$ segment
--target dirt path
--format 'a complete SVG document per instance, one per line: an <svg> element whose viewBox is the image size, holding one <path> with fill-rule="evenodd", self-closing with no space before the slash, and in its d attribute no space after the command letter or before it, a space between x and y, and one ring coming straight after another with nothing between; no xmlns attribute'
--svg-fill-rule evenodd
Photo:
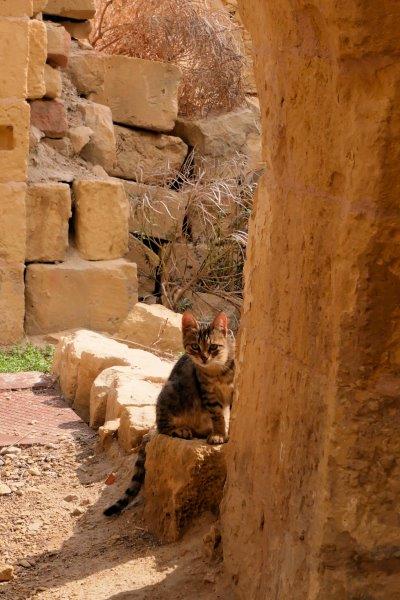
<svg viewBox="0 0 400 600"><path fill-rule="evenodd" d="M15 577L12 582L0 584L0 600L63 600L78 599L87 600L174 599L225 600L230 596L218 590L219 568L210 566L204 557L202 537L209 528L209 523L200 524L188 534L184 540L176 544L161 545L143 528L140 505L127 511L117 519L107 520L102 515L103 508L115 499L129 478L131 460L120 458L111 462L106 456L95 452L96 436L88 427L86 431L74 431L56 443L23 447L20 452L12 456L0 456L0 481L13 489L11 494L0 496L0 561L15 566ZM111 487L104 484L107 474L118 469L118 482Z"/></svg>

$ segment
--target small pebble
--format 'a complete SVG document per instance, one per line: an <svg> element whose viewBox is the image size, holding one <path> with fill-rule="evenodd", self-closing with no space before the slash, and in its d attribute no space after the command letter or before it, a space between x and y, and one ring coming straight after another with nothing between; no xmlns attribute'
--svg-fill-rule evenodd
<svg viewBox="0 0 400 600"><path fill-rule="evenodd" d="M4 447L0 452L1 455L5 455L5 454L9 455L14 454L21 454L22 450L18 447L14 446L7 446L9 447Z"/></svg>
<svg viewBox="0 0 400 600"><path fill-rule="evenodd" d="M20 559L17 564L25 568L30 568L31 566L30 562L27 561L29 560L24 559Z"/></svg>
<svg viewBox="0 0 400 600"><path fill-rule="evenodd" d="M78 500L78 496L74 494L70 494L64 497L64 501L68 502L72 502Z"/></svg>
<svg viewBox="0 0 400 600"><path fill-rule="evenodd" d="M82 508L76 507L71 513L72 516L79 516L83 514L84 514L85 511Z"/></svg>
<svg viewBox="0 0 400 600"><path fill-rule="evenodd" d="M41 473L39 469L35 467L32 467L28 469L28 473L35 476L40 476Z"/></svg>
<svg viewBox="0 0 400 600"><path fill-rule="evenodd" d="M11 494L12 491L10 487L6 484L0 482L0 495L7 495Z"/></svg>
<svg viewBox="0 0 400 600"><path fill-rule="evenodd" d="M0 582L4 582L9 581L13 578L14 570L13 566L4 564L0 564Z"/></svg>

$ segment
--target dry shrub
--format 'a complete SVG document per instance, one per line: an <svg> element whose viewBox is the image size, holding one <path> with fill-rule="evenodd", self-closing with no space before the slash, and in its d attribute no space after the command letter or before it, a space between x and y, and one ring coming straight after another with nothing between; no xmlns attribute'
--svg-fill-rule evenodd
<svg viewBox="0 0 400 600"><path fill-rule="evenodd" d="M221 163L221 176L217 177L206 168L196 173L196 179L192 176L190 159L181 175L180 193L187 196L187 218L183 231L177 228L175 235L169 242L146 236L154 205L150 197L141 199L146 210L141 210L143 221L138 221L138 232L142 231L142 241L150 245L160 257L159 282L160 287L159 291L163 304L176 311L181 312L186 308L197 307L201 304L208 305L214 312L224 306L232 306L232 312L238 312L242 303L243 285L243 268L246 254L248 221L250 216L254 194L260 172L249 172L247 165L247 157L238 155ZM167 212L170 200L168 192L168 181L166 181L165 204L164 208Z"/></svg>
<svg viewBox="0 0 400 600"><path fill-rule="evenodd" d="M185 116L204 116L212 112L229 111L241 105L244 99L243 74L244 59L239 34L226 11L210 11L206 0L97 0L97 9L92 37L92 42L96 49L112 54L119 54L175 64L179 67L183 75L179 93L179 113Z"/></svg>

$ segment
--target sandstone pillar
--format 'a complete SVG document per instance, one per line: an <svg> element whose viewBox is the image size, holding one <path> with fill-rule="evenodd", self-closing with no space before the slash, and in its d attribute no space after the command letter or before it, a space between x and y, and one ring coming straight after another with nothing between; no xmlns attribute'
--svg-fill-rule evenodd
<svg viewBox="0 0 400 600"><path fill-rule="evenodd" d="M255 45L256 73L262 108L264 151L267 168L255 205L251 228L244 312L239 349L239 369L228 456L228 475L222 508L222 528L225 567L239 598L255 600L393 600L400 595L400 421L399 417L400 369L400 222L399 218L400 176L400 61L400 5L394 1L338 0L242 0L242 15Z"/></svg>

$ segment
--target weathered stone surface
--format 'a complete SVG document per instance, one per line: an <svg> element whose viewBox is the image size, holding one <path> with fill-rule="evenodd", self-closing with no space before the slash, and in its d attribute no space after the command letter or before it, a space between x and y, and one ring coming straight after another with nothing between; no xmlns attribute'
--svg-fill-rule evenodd
<svg viewBox="0 0 400 600"><path fill-rule="evenodd" d="M26 180L27 172L27 160L29 148L29 122L30 114L29 105L23 101L12 99L0 100L0 182L4 182L13 181L22 182Z"/></svg>
<svg viewBox="0 0 400 600"><path fill-rule="evenodd" d="M113 439L117 437L117 433L120 425L120 419L114 419L114 420L106 422L98 428L98 433L100 445L103 449L108 449L111 444Z"/></svg>
<svg viewBox="0 0 400 600"><path fill-rule="evenodd" d="M0 99L12 97L23 99L27 96L27 92L28 59L29 53L29 21L21 19L8 19L0 17L0 56L2 57L0 81ZM0 14L2 13L0 4Z"/></svg>
<svg viewBox="0 0 400 600"><path fill-rule="evenodd" d="M154 377L157 382L147 380L140 376L134 368L127 366L115 366L104 370L94 381L90 393L90 425L96 428L106 422L114 422L119 419L118 439L124 450L129 451L139 443L142 437L155 424L155 405L164 381L161 377ZM170 369L168 362L166 368Z"/></svg>
<svg viewBox="0 0 400 600"><path fill-rule="evenodd" d="M171 542L179 539L186 529L198 516L207 511L218 512L226 475L224 446L212 446L200 440L186 441L163 435L157 435L147 444L146 453L145 504L144 517L147 525L152 532L163 541Z"/></svg>
<svg viewBox="0 0 400 600"><path fill-rule="evenodd" d="M128 252L125 256L125 259L130 261L136 263L138 272L138 288L139 298L143 298L154 293L156 283L157 269L160 263L158 255L149 248L141 241L130 234L128 244L129 248Z"/></svg>
<svg viewBox="0 0 400 600"><path fill-rule="evenodd" d="M147 237L166 239L175 239L181 235L187 202L187 196L173 191L166 188L162 188L141 184L135 182L123 181L123 183L130 207L129 230L134 233L139 233Z"/></svg>
<svg viewBox="0 0 400 600"><path fill-rule="evenodd" d="M400 314L398 308L400 269L398 203L399 176L398 115L399 67L382 69L379 81L370 75L370 59L380 66L400 51L400 5L383 3L335 2L331 0L318 4L247 0L240 3L255 44L256 67L263 118L263 145L268 168L257 193L247 251L246 288L238 357L238 370L228 453L228 474L221 514L224 562L228 578L234 581L237 599L263 600L267 598L329 600L357 598L396 600L400 587L398 550L400 546L399 484L400 423L398 419Z"/></svg>
<svg viewBox="0 0 400 600"><path fill-rule="evenodd" d="M22 264L0 261L0 345L8 345L16 343L20 341L24 334L24 314L25 310L24 301L24 265Z"/></svg>
<svg viewBox="0 0 400 600"><path fill-rule="evenodd" d="M118 338L138 343L148 348L156 349L175 354L181 353L183 349L182 345L181 322L182 316L159 304L150 305L138 303L129 314L125 320L121 325L116 335Z"/></svg>
<svg viewBox="0 0 400 600"><path fill-rule="evenodd" d="M73 39L80 40L85 40L89 38L92 29L92 25L90 21L63 21L62 24L67 31Z"/></svg>
<svg viewBox="0 0 400 600"><path fill-rule="evenodd" d="M111 111L109 107L99 104L90 102L81 105L81 109L85 125L93 131L90 141L85 147L81 153L82 157L94 164L102 166L107 172L112 170L116 162L116 141Z"/></svg>
<svg viewBox="0 0 400 600"><path fill-rule="evenodd" d="M175 65L118 55L103 55L90 50L79 50L75 47L72 53L69 68L69 73L73 82L80 93L87 94L90 100L111 107L114 122L156 131L171 131L174 127L178 109L177 93L181 75L179 69ZM125 84L129 80L129 87Z"/></svg>
<svg viewBox="0 0 400 600"><path fill-rule="evenodd" d="M92 50L83 50L73 41L71 48L67 72L78 92L83 95L88 96L93 92L101 88L104 80L105 67L104 63L105 59L105 55L96 53Z"/></svg>
<svg viewBox="0 0 400 600"><path fill-rule="evenodd" d="M116 148L116 163L110 174L115 176L133 180L146 184L158 184L162 185L166 182L176 178L184 162L188 152L187 146L180 138L168 135L130 129L115 125Z"/></svg>
<svg viewBox="0 0 400 600"><path fill-rule="evenodd" d="M46 6L47 6L48 0L33 0L33 14L36 15L39 13L41 13Z"/></svg>
<svg viewBox="0 0 400 600"><path fill-rule="evenodd" d="M48 0L47 5L44 9L45 14L58 16L81 20L94 18L95 12L94 0Z"/></svg>
<svg viewBox="0 0 400 600"><path fill-rule="evenodd" d="M47 57L47 31L44 23L33 18L29 23L29 61L28 68L27 97L30 99L37 99L45 96L46 88L44 74L44 70Z"/></svg>
<svg viewBox="0 0 400 600"><path fill-rule="evenodd" d="M123 260L95 262L85 261L72 254L66 262L57 265L45 264L32 264L27 267L26 290L26 329L29 334L39 334L81 327L86 327L101 331L114 332L125 318L137 300L137 289L136 266Z"/></svg>
<svg viewBox="0 0 400 600"><path fill-rule="evenodd" d="M248 170L261 168L261 141L259 120L251 108L243 108L238 110L217 116L191 120L192 119L179 118L177 122L173 133L183 139L187 144L195 149L195 166L200 169L205 168L211 172L224 173L235 168L234 163L239 161L239 156L248 157Z"/></svg>
<svg viewBox="0 0 400 600"><path fill-rule="evenodd" d="M29 151L31 152L37 148L39 143L44 137L44 133L34 126L31 126L29 132Z"/></svg>
<svg viewBox="0 0 400 600"><path fill-rule="evenodd" d="M76 127L68 129L68 136L72 143L73 149L76 154L79 154L82 150L89 142L93 134L93 130L91 128L84 126L80 126Z"/></svg>
<svg viewBox="0 0 400 600"><path fill-rule="evenodd" d="M72 158L74 155L74 151L71 140L67 136L59 139L45 138L43 139L43 143L49 146L59 154L67 158ZM74 178L74 175L71 171L64 174L62 171L55 171L52 179L57 181L72 182Z"/></svg>
<svg viewBox="0 0 400 600"><path fill-rule="evenodd" d="M25 183L8 183L4 184L0 184L0 261L5 261L19 263L24 262L25 258L26 232L26 209L25 205L26 187Z"/></svg>
<svg viewBox="0 0 400 600"><path fill-rule="evenodd" d="M60 100L37 100L31 103L31 123L39 129L44 132L47 137L54 138L62 138L67 134L68 126L66 111L64 105Z"/></svg>
<svg viewBox="0 0 400 600"><path fill-rule="evenodd" d="M90 260L104 260L120 258L127 252L129 232L128 226L129 214L129 206L122 183L112 180L75 180L73 187L75 198L75 231L77 248L83 257Z"/></svg>
<svg viewBox="0 0 400 600"><path fill-rule="evenodd" d="M67 68L71 43L71 36L62 25L57 24L50 22L46 22L47 32L47 62L53 67Z"/></svg>
<svg viewBox="0 0 400 600"><path fill-rule="evenodd" d="M68 222L71 215L71 195L68 184L47 182L29 185L26 204L27 208L27 239L26 260L33 261L52 262L65 260L66 252L68 245Z"/></svg>
<svg viewBox="0 0 400 600"><path fill-rule="evenodd" d="M33 13L32 0L0 0L0 17L21 17L26 16L31 17Z"/></svg>
<svg viewBox="0 0 400 600"><path fill-rule="evenodd" d="M108 56L105 65L105 74L103 86L94 92L90 99L100 103L105 104L111 108L115 122L156 131L172 131L177 117L178 105L177 97L179 84L181 76L178 68L171 64L149 61L141 59L115 55ZM129 86L125 85L128 80L130 82Z"/></svg>
<svg viewBox="0 0 400 600"><path fill-rule="evenodd" d="M232 198L229 193L224 194L224 190L222 185L218 193L210 194L209 187L203 194L199 188L195 194L189 194L189 198L187 210L187 221L191 233L191 237L194 242L202 242L206 243L212 238L216 239L227 238L235 231L246 231L247 217L244 217L245 212L242 206L245 202L245 198Z"/></svg>
<svg viewBox="0 0 400 600"><path fill-rule="evenodd" d="M83 415L85 419L89 420L90 393L94 381L104 370L114 366L126 366L131 368L135 377L149 380L169 377L172 364L162 360L148 352L129 349L126 345L90 331L81 330L62 339L59 344L56 351L53 368L55 374L59 377L61 390L65 398L71 402ZM92 416L92 422L96 427L105 417L106 401L103 396L103 404L99 403ZM103 377L101 386L105 388L112 379L107 379Z"/></svg>
<svg viewBox="0 0 400 600"><path fill-rule="evenodd" d="M61 96L62 88L62 84L61 73L56 69L47 64L46 64L44 68L45 94L47 98L53 99L57 98Z"/></svg>

